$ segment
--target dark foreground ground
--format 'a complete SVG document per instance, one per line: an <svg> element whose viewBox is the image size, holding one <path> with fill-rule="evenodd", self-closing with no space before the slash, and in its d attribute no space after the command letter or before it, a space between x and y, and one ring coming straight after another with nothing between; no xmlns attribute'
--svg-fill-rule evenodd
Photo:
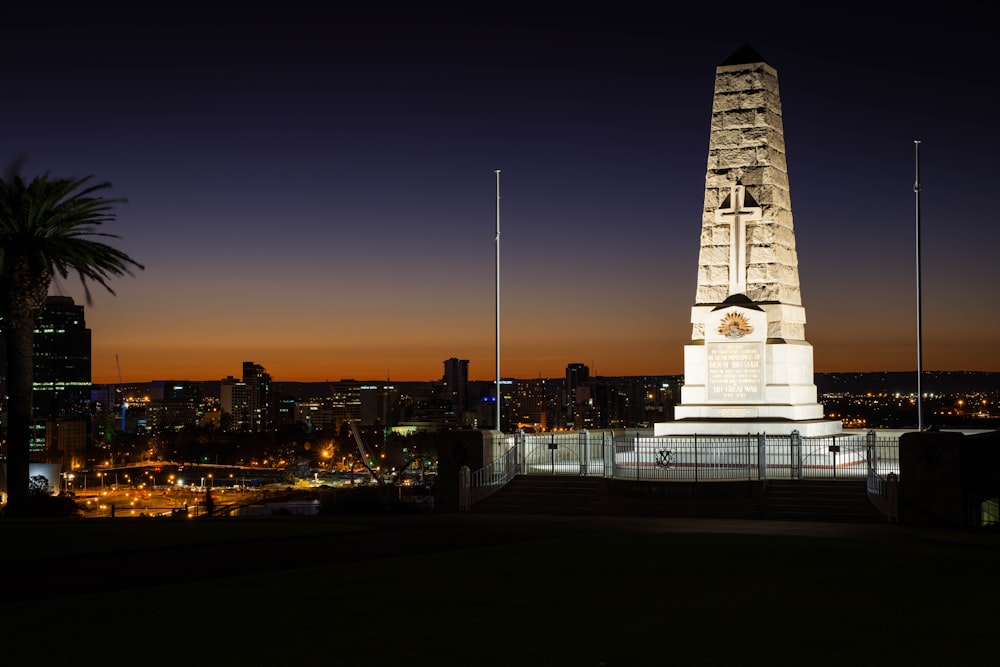
<svg viewBox="0 0 1000 667"><path fill-rule="evenodd" d="M1000 616L1000 535L908 529L896 526L717 520L525 517L441 514L397 517L224 519L0 520L0 561L4 581L0 604L0 659L4 664L117 665L570 665L773 664L792 665L995 664Z"/></svg>

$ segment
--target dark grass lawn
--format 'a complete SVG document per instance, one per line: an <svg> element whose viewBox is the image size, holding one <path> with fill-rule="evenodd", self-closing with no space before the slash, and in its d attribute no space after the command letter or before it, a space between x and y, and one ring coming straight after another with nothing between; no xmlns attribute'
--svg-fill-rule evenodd
<svg viewBox="0 0 1000 667"><path fill-rule="evenodd" d="M230 520L0 521L7 592L0 601L3 664L25 664L33 655L40 664L120 665L276 665L323 664L449 665L892 664L995 664L1000 608L997 536L889 528L865 535L749 534L718 532L670 532L670 520L590 523L538 518L477 519L467 516L381 520Z"/></svg>

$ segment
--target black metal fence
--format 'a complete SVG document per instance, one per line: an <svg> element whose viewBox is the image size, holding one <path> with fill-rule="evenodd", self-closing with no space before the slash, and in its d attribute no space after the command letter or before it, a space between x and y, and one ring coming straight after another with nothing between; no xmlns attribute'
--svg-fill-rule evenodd
<svg viewBox="0 0 1000 667"><path fill-rule="evenodd" d="M641 431L579 431L541 434L519 433L512 437L511 446L517 453L517 471L522 474L595 476L646 481L682 481L686 482L770 479L867 479L870 467L884 477L890 473L898 474L898 437L875 437L874 433L841 435L805 439L796 433L789 435L749 434L736 436L652 436Z"/></svg>

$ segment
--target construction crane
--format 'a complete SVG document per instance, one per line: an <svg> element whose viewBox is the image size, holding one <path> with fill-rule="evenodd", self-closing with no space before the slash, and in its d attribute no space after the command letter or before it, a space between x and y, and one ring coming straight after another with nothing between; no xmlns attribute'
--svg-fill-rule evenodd
<svg viewBox="0 0 1000 667"><path fill-rule="evenodd" d="M380 487L385 487L386 483L380 472L372 468L370 462L370 455L361 435L354 421L349 419L348 424L352 434L356 442L361 458L363 466L367 469L370 474L376 481Z"/></svg>

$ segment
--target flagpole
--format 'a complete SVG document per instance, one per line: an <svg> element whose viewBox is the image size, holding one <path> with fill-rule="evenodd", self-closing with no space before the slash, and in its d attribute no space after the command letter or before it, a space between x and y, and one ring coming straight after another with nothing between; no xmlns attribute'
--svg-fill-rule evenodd
<svg viewBox="0 0 1000 667"><path fill-rule="evenodd" d="M915 200L915 234L916 266L916 313L917 335L917 393L918 431L922 431L924 426L923 415L923 398L922 385L923 363L922 345L921 278L921 241L920 208L920 189L919 150L920 141L915 139L915 182L914 186Z"/></svg>
<svg viewBox="0 0 1000 667"><path fill-rule="evenodd" d="M496 262L495 295L496 317L496 338L495 342L496 352L496 371L495 386L496 390L495 403L495 427L497 431L501 431L501 393L500 348L500 171L498 168L495 172L496 178L496 231L495 240Z"/></svg>

